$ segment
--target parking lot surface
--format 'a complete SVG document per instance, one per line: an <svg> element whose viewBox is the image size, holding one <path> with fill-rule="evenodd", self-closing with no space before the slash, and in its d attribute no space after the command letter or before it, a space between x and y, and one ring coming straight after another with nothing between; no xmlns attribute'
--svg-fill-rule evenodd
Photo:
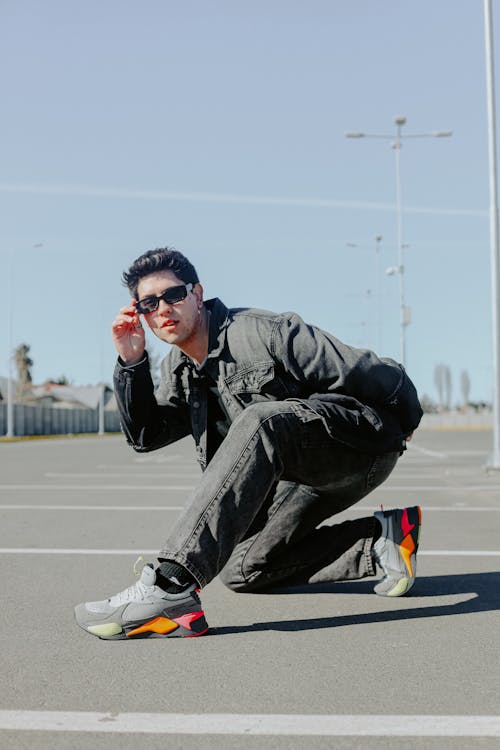
<svg viewBox="0 0 500 750"><path fill-rule="evenodd" d="M420 504L424 513L417 581L409 596L392 600L372 594L374 579L304 588L271 595L234 594L215 579L201 594L211 631L205 638L105 642L84 633L73 621L73 606L79 602L104 598L135 582L132 566L138 554L152 560L200 477L190 439L145 456L133 453L121 436L0 442L0 559L2 571L0 748L219 748L463 748L498 748L500 741L500 670L499 637L500 579L500 474L484 471L493 436L490 431L420 430L387 482L337 520L374 512L382 503L386 508Z"/></svg>

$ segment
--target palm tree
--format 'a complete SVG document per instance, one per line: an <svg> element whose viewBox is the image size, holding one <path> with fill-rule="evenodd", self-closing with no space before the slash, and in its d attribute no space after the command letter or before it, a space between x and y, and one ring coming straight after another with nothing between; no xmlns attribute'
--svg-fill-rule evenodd
<svg viewBox="0 0 500 750"><path fill-rule="evenodd" d="M30 346L24 343L18 346L15 350L15 361L17 372L17 400L24 401L30 393L32 380L31 369L34 363L32 359L28 355L30 350Z"/></svg>

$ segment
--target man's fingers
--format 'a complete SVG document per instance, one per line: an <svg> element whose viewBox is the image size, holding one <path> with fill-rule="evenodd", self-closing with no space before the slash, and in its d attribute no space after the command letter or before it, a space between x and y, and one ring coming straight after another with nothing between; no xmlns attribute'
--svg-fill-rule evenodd
<svg viewBox="0 0 500 750"><path fill-rule="evenodd" d="M129 305L121 307L119 311L121 315L122 314L137 315L136 311L135 304L133 305Z"/></svg>
<svg viewBox="0 0 500 750"><path fill-rule="evenodd" d="M134 318L130 316L119 315L113 320L112 327L133 327L135 324Z"/></svg>

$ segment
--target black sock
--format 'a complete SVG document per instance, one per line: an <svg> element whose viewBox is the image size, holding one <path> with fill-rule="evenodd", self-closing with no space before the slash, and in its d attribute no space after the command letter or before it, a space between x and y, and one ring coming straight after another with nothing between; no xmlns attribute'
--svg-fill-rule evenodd
<svg viewBox="0 0 500 750"><path fill-rule="evenodd" d="M160 564L156 571L156 585L169 593L180 593L191 585L196 582L192 575L181 565L175 562L167 560L160 560Z"/></svg>
<svg viewBox="0 0 500 750"><path fill-rule="evenodd" d="M378 519L374 517L374 523L373 544L381 537L382 531L382 525Z"/></svg>

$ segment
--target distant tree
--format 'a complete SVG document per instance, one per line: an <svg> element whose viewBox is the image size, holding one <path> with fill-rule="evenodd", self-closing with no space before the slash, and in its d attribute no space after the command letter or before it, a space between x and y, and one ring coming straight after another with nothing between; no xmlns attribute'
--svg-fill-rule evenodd
<svg viewBox="0 0 500 750"><path fill-rule="evenodd" d="M434 381L438 394L438 402L441 407L445 406L444 405L444 365L439 364L434 367Z"/></svg>
<svg viewBox="0 0 500 750"><path fill-rule="evenodd" d="M444 371L444 376L445 398L445 408L449 411L451 407L452 395L452 380L451 371L449 366L445 366Z"/></svg>
<svg viewBox="0 0 500 750"><path fill-rule="evenodd" d="M460 382L463 406L465 407L469 404L470 390L471 384L469 375L467 371L463 370L460 377Z"/></svg>
<svg viewBox="0 0 500 750"><path fill-rule="evenodd" d="M452 384L451 371L448 365L439 364L435 366L434 373L434 382L438 392L439 404L442 408L449 410L451 404L452 388Z"/></svg>
<svg viewBox="0 0 500 750"><path fill-rule="evenodd" d="M31 369L34 363L32 359L29 356L30 346L24 343L18 346L15 350L14 355L17 372L17 391L16 395L18 400L21 401L25 400L30 393L32 380Z"/></svg>
<svg viewBox="0 0 500 750"><path fill-rule="evenodd" d="M435 413L437 410L437 406L435 401L430 397L426 394L424 394L419 398L422 409L425 413Z"/></svg>
<svg viewBox="0 0 500 750"><path fill-rule="evenodd" d="M58 385L70 385L70 381L69 380L66 376L63 375L58 378L49 378L47 382L52 383Z"/></svg>

